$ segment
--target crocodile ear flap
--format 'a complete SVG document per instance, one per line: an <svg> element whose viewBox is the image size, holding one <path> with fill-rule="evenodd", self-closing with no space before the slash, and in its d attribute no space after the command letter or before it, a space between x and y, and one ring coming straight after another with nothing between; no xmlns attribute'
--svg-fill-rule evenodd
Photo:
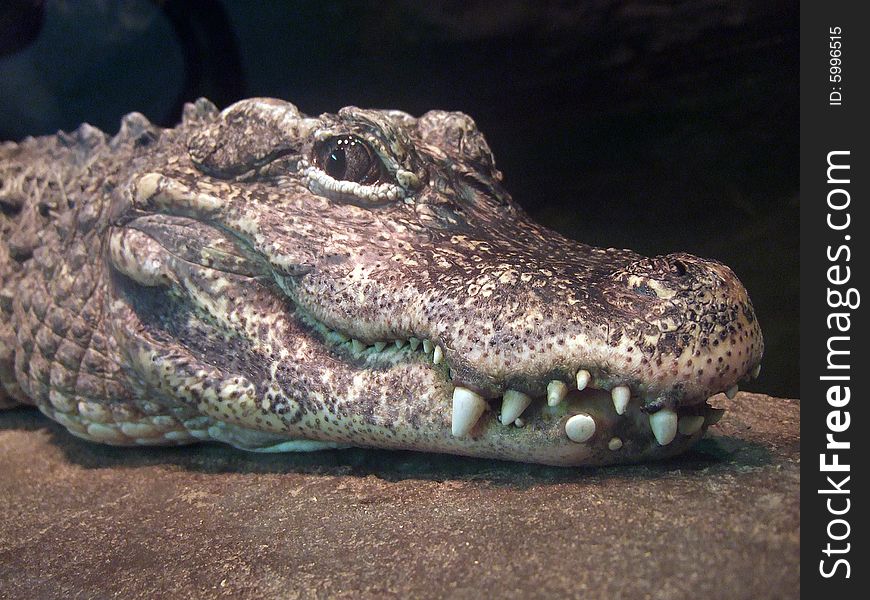
<svg viewBox="0 0 870 600"><path fill-rule="evenodd" d="M235 178L260 167L279 157L298 153L312 130L311 121L304 118L293 104L276 99L264 98L254 98L238 102L225 109L216 120L206 125L189 139L188 153L198 168L208 174L223 179Z"/></svg>

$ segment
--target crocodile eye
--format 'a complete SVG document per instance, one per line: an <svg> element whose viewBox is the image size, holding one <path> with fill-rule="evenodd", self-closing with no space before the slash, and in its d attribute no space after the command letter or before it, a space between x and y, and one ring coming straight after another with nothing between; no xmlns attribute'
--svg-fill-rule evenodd
<svg viewBox="0 0 870 600"><path fill-rule="evenodd" d="M382 163L368 144L359 138L351 135L341 135L318 143L315 147L315 155L319 167L335 180L356 182L363 185L372 185L378 183L382 176Z"/></svg>

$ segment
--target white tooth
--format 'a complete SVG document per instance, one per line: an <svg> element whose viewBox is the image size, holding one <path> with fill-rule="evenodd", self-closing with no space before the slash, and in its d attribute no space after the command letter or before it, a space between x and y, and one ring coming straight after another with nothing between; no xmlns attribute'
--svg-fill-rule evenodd
<svg viewBox="0 0 870 600"><path fill-rule="evenodd" d="M608 448L612 451L619 450L623 445L623 441L618 437L614 437L609 440L608 444Z"/></svg>
<svg viewBox="0 0 870 600"><path fill-rule="evenodd" d="M739 390L738 385L734 385L725 392L725 394L728 399L732 399L737 395L738 391Z"/></svg>
<svg viewBox="0 0 870 600"><path fill-rule="evenodd" d="M386 342L381 341L374 343L374 346L377 352L382 352L386 346Z"/></svg>
<svg viewBox="0 0 870 600"><path fill-rule="evenodd" d="M463 437L472 429L486 408L486 403L482 397L469 389L462 387L455 387L453 394L452 421L451 425L453 437Z"/></svg>
<svg viewBox="0 0 870 600"><path fill-rule="evenodd" d="M596 427L594 419L589 414L581 413L573 416L566 422L565 429L567 435L569 439L577 443L582 443L587 441L594 435Z"/></svg>
<svg viewBox="0 0 870 600"><path fill-rule="evenodd" d="M551 380L547 387L547 400L549 406L556 406L563 401L567 393L567 386L564 382L557 380Z"/></svg>
<svg viewBox="0 0 870 600"><path fill-rule="evenodd" d="M434 350L433 357L433 363L435 364L439 364L443 359L443 352L440 346L436 346Z"/></svg>
<svg viewBox="0 0 870 600"><path fill-rule="evenodd" d="M664 408L655 413L651 414L649 418L651 428L656 439L659 445L665 446L672 442L676 435L678 419L677 415L672 409Z"/></svg>
<svg viewBox="0 0 870 600"><path fill-rule="evenodd" d="M524 427L525 423L525 421L521 418L517 418L514 422L514 426L520 428Z"/></svg>
<svg viewBox="0 0 870 600"><path fill-rule="evenodd" d="M760 374L761 370L761 363L759 363L753 369L751 374L753 378L758 378Z"/></svg>
<svg viewBox="0 0 870 600"><path fill-rule="evenodd" d="M423 343L423 348L425 353L428 354L432 353L433 349L433 345L431 341L429 340L423 340L422 345Z"/></svg>
<svg viewBox="0 0 870 600"><path fill-rule="evenodd" d="M332 336L339 342L342 343L348 342L350 338L346 335L340 332L336 331L331 331Z"/></svg>
<svg viewBox="0 0 870 600"><path fill-rule="evenodd" d="M618 385L612 389L611 394L614 407L615 410L618 415L623 415L625 412L629 402L630 396L630 390L628 386L624 385Z"/></svg>
<svg viewBox="0 0 870 600"><path fill-rule="evenodd" d="M688 415L679 419L678 426L678 431L683 435L689 436L694 434L700 430L704 423L704 417L700 415Z"/></svg>
<svg viewBox="0 0 870 600"><path fill-rule="evenodd" d="M354 352L359 353L363 352L368 347L360 341L356 339L352 339L351 342L352 348Z"/></svg>
<svg viewBox="0 0 870 600"><path fill-rule="evenodd" d="M523 412L527 408L531 402L531 397L519 391L509 389L505 393L503 399L501 412L502 423L508 425L514 422Z"/></svg>
<svg viewBox="0 0 870 600"><path fill-rule="evenodd" d="M406 342L403 340L398 340L398 339L394 341L394 344L397 349L401 349L405 344Z"/></svg>
<svg viewBox="0 0 870 600"><path fill-rule="evenodd" d="M582 369L577 372L576 377L577 389L582 390L586 388L590 380L591 376L588 370Z"/></svg>
<svg viewBox="0 0 870 600"><path fill-rule="evenodd" d="M409 343L411 347L412 350L416 351L419 347L421 342L418 338L414 337L410 337L409 339Z"/></svg>
<svg viewBox="0 0 870 600"><path fill-rule="evenodd" d="M714 425L720 421L725 412L725 409L714 408L709 406L707 412L705 419L705 423L709 426Z"/></svg>

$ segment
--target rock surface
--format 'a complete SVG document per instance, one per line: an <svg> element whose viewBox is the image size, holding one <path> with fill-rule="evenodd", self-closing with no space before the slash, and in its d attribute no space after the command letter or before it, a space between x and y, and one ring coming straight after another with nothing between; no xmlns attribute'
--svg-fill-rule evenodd
<svg viewBox="0 0 870 600"><path fill-rule="evenodd" d="M664 463L601 469L575 470L403 452L348 450L299 455L253 455L214 445L167 449L112 448L79 441L31 409L0 412L0 598L207 597L248 598L401 598L560 597L595 598L795 598L799 596L799 402L741 392L735 400L715 399L729 410L694 451Z"/></svg>

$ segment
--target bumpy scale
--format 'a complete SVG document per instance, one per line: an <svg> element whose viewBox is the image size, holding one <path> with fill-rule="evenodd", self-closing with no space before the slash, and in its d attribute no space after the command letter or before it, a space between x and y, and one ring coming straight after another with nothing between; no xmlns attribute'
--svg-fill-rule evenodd
<svg viewBox="0 0 870 600"><path fill-rule="evenodd" d="M504 190L490 150L469 116L434 110L417 119L401 112L348 108L312 119L291 104L273 99L249 99L220 112L205 99L186 107L183 122L174 129L158 129L136 112L127 116L113 138L85 124L73 133L0 145L0 406L30 402L79 437L111 444L179 444L211 439L259 451L298 451L351 445L442 452L562 465L594 465L666 457L689 448L722 415L705 401L758 372L764 344L747 292L727 266L682 253L646 259L628 250L594 248L563 237L531 221Z"/></svg>

